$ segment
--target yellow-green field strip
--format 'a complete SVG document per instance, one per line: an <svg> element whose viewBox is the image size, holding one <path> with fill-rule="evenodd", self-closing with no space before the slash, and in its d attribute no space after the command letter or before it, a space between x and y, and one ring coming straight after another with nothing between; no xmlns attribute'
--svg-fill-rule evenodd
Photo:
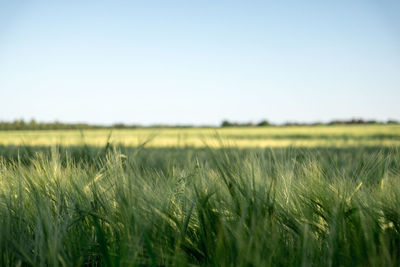
<svg viewBox="0 0 400 267"><path fill-rule="evenodd" d="M94 146L104 146L108 141L116 145L137 146L147 142L146 146L153 147L222 147L260 148L271 147L343 147L366 146L400 146L400 125L347 125L345 126L306 126L272 127L224 128L215 129L209 128L152 128L100 130L85 130L81 131L75 130L33 131L0 131L0 145L52 146L54 145L71 146L87 145Z"/></svg>

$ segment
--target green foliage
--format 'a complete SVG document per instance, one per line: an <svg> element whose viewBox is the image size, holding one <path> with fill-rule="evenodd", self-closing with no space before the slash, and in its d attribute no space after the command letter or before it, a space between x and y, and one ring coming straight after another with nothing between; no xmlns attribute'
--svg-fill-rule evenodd
<svg viewBox="0 0 400 267"><path fill-rule="evenodd" d="M222 120L221 127L251 127L255 125L251 122L240 123L238 122L231 122L227 120L224 120L223 122Z"/></svg>
<svg viewBox="0 0 400 267"><path fill-rule="evenodd" d="M266 266L400 266L400 151L396 148L358 148L340 149L330 148L299 149L291 148L270 150L254 149L216 149L140 148L114 147L108 144L105 148L88 147L0 147L0 266L114 266L159 265Z"/></svg>
<svg viewBox="0 0 400 267"><path fill-rule="evenodd" d="M271 125L270 122L267 121L267 120L263 120L259 122L259 124L258 122L256 126L270 126Z"/></svg>
<svg viewBox="0 0 400 267"><path fill-rule="evenodd" d="M40 122L36 122L33 118L31 121L27 122L21 119L22 120L16 120L12 122L8 122L2 121L0 123L0 130L60 130L83 129L95 129L102 128L101 126L85 124L86 123L80 123L72 124L57 122L48 123Z"/></svg>

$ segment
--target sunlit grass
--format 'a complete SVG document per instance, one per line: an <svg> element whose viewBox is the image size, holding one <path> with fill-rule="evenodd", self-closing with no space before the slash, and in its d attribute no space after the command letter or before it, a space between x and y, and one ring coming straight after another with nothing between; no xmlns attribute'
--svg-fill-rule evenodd
<svg viewBox="0 0 400 267"><path fill-rule="evenodd" d="M0 266L211 266L399 266L400 260L400 153L397 148L335 148L302 149L289 148L272 150L252 149L208 149L146 148L141 150L127 147L115 148L111 146L95 147L84 146L59 148L17 147L2 147L0 159Z"/></svg>
<svg viewBox="0 0 400 267"><path fill-rule="evenodd" d="M387 125L364 125L359 126L273 127L258 128L186 129L159 129L64 131L24 131L0 132L0 266L282 266L400 266L400 127Z"/></svg>

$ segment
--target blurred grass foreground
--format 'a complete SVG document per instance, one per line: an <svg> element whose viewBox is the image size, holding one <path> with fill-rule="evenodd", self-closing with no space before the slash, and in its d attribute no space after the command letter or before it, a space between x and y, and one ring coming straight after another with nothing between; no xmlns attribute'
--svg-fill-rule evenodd
<svg viewBox="0 0 400 267"><path fill-rule="evenodd" d="M358 126L328 126L198 129L155 129L112 130L58 131L0 131L0 266L400 266L400 126Z"/></svg>

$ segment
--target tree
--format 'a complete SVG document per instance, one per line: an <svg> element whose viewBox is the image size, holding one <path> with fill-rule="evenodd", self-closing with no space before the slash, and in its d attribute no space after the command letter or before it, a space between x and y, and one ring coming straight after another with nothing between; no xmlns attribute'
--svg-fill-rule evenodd
<svg viewBox="0 0 400 267"><path fill-rule="evenodd" d="M256 125L259 126L267 126L271 125L267 120L263 120L261 121Z"/></svg>

